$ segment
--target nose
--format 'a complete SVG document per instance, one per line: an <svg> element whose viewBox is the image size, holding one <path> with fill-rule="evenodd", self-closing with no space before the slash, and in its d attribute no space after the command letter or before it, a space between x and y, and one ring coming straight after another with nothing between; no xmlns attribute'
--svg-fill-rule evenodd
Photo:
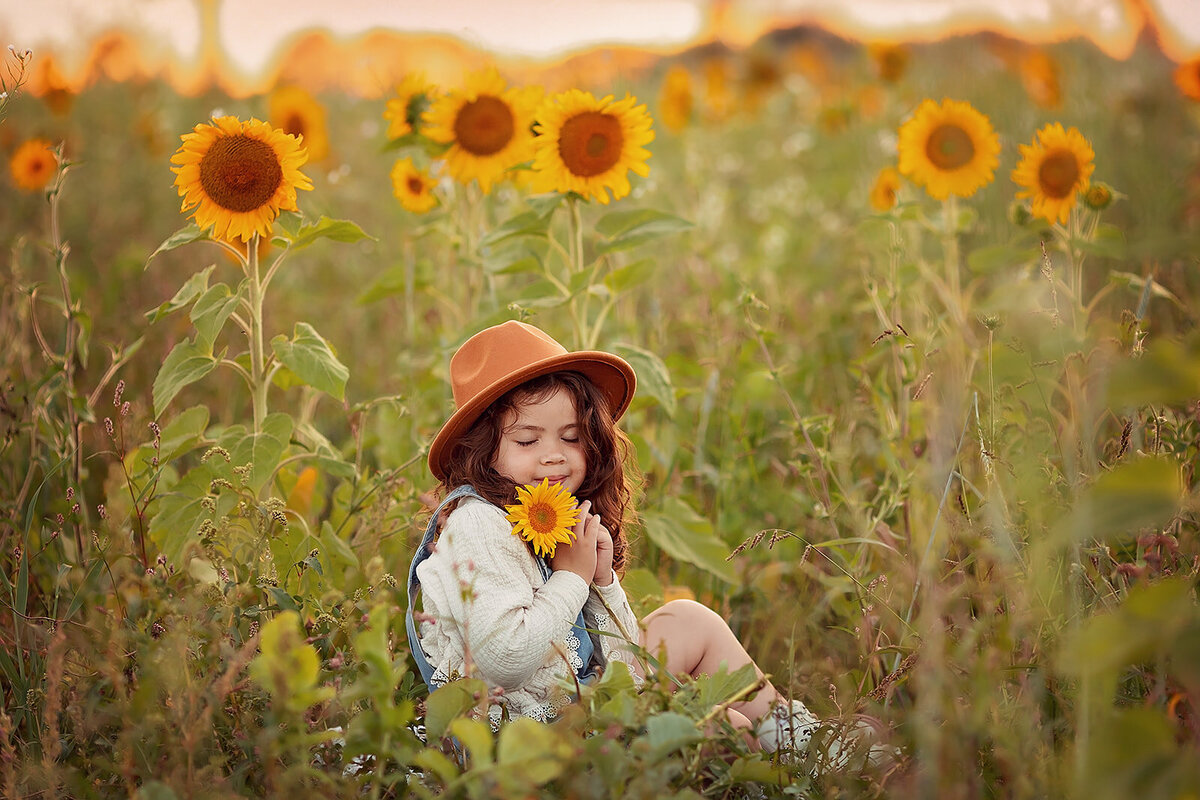
<svg viewBox="0 0 1200 800"><path fill-rule="evenodd" d="M565 461L565 456L559 448L553 448L542 455L541 462L542 463L547 465L560 463Z"/></svg>

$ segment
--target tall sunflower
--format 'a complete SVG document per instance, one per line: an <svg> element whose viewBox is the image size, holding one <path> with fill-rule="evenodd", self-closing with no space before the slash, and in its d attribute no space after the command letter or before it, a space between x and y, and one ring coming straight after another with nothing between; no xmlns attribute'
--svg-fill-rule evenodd
<svg viewBox="0 0 1200 800"><path fill-rule="evenodd" d="M1195 101L1200 101L1200 55L1178 65L1173 74L1173 78L1176 85L1184 95Z"/></svg>
<svg viewBox="0 0 1200 800"><path fill-rule="evenodd" d="M899 171L926 189L933 198L944 200L951 194L966 197L991 181L999 159L1000 142L988 118L966 102L945 99L939 104L927 98L899 129Z"/></svg>
<svg viewBox="0 0 1200 800"><path fill-rule="evenodd" d="M403 158L396 161L390 172L394 194L404 208L413 213L424 213L432 209L439 203L432 191L438 181L415 165L411 158Z"/></svg>
<svg viewBox="0 0 1200 800"><path fill-rule="evenodd" d="M312 182L299 170L308 157L299 139L256 119L244 122L232 116L223 116L195 126L192 132L181 136L183 144L171 158L177 178L174 183L182 199L181 212L192 211L197 225L218 238L249 241L254 233L269 235L271 225L281 210L296 210L296 190L312 190Z"/></svg>
<svg viewBox="0 0 1200 800"><path fill-rule="evenodd" d="M421 119L428 126L424 134L435 141L452 145L444 155L450 175L465 184L475 179L486 194L510 167L530 159L532 152L533 134L531 128L534 110L541 97L541 89L533 87L509 87L496 69L492 67L469 75L464 89L450 92L434 100Z"/></svg>
<svg viewBox="0 0 1200 800"><path fill-rule="evenodd" d="M694 101L690 74L686 67L679 65L672 65L664 76L659 97L659 118L668 129L675 132L682 130L691 119Z"/></svg>
<svg viewBox="0 0 1200 800"><path fill-rule="evenodd" d="M406 135L419 132L422 115L428 108L437 95L434 85L430 83L424 72L415 72L405 76L396 88L394 96L388 100L383 113L384 119L388 121L387 135L389 139L397 139Z"/></svg>
<svg viewBox="0 0 1200 800"><path fill-rule="evenodd" d="M553 557L558 543L570 544L574 539L572 529L578 521L579 512L576 500L568 490L559 484L550 485L546 478L540 484L516 487L519 503L505 506L505 510L509 512L506 519L514 524L513 533L531 544L536 554Z"/></svg>
<svg viewBox="0 0 1200 800"><path fill-rule="evenodd" d="M1023 158L1012 173L1012 180L1024 189L1017 193L1017 197L1030 198L1031 213L1051 222L1066 223L1080 193L1086 192L1094 166L1094 152L1090 144L1076 128L1064 129L1060 123L1051 123L1039 130L1031 144L1018 146Z"/></svg>
<svg viewBox="0 0 1200 800"><path fill-rule="evenodd" d="M300 137L308 153L308 159L313 162L319 162L325 159L329 152L329 142L326 109L312 94L299 86L283 86L272 91L268 101L268 115L270 123L287 134Z"/></svg>
<svg viewBox="0 0 1200 800"><path fill-rule="evenodd" d="M10 170L13 180L17 187L24 191L33 192L41 190L54 178L58 164L52 145L47 139L35 138L26 141L16 150L10 160Z"/></svg>
<svg viewBox="0 0 1200 800"><path fill-rule="evenodd" d="M627 196L631 189L627 173L631 171L644 177L649 171L646 161L651 154L643 147L655 139L651 120L644 105L636 106L636 98L630 96L615 102L611 95L598 100L589 92L573 89L554 96L541 106L535 126L539 134L535 142L534 167L537 185L545 191L574 192L608 204L610 189L614 200Z"/></svg>
<svg viewBox="0 0 1200 800"><path fill-rule="evenodd" d="M901 176L895 168L889 166L882 169L878 174L869 194L869 202L874 209L881 212L888 211L896 205L898 192L901 185Z"/></svg>

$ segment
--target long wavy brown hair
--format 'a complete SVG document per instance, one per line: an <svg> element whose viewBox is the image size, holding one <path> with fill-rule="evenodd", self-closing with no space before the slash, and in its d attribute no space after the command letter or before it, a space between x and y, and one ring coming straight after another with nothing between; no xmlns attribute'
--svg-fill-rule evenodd
<svg viewBox="0 0 1200 800"><path fill-rule="evenodd" d="M591 500L591 512L600 516L613 538L613 567L619 574L624 571L628 546L627 529L635 518L631 503L636 481L640 476L630 456L632 450L629 439L615 424L608 399L588 378L578 372L562 371L535 378L511 390L489 406L452 447L438 494L441 498L458 486L471 485L483 498L500 507L517 503L516 487L511 480L500 475L492 466L510 413L527 404L541 402L561 389L570 393L578 418L580 442L584 449L586 464L585 480L576 493L578 500Z"/></svg>

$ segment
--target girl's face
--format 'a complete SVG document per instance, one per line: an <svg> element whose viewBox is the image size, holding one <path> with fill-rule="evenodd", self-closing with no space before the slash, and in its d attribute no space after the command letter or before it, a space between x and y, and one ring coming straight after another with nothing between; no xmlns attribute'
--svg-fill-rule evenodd
<svg viewBox="0 0 1200 800"><path fill-rule="evenodd" d="M559 483L574 494L582 484L586 475L586 457L580 437L578 418L572 397L567 390L560 388L545 399L521 404L504 418L500 443L491 466L501 475L520 485L537 484L547 477L551 483Z"/></svg>

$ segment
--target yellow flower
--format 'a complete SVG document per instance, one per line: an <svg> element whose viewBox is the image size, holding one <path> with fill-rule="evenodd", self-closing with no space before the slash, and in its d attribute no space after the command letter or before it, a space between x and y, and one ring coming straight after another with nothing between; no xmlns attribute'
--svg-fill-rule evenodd
<svg viewBox="0 0 1200 800"><path fill-rule="evenodd" d="M1200 101L1200 55L1178 65L1173 74L1174 81L1182 93L1193 100Z"/></svg>
<svg viewBox="0 0 1200 800"><path fill-rule="evenodd" d="M539 88L510 88L494 67L468 76L466 88L452 92L435 100L421 118L429 126L424 133L432 140L452 145L444 155L450 175L464 184L476 179L484 193L512 167L531 158L533 139L531 127L534 110L541 96Z"/></svg>
<svg viewBox="0 0 1200 800"><path fill-rule="evenodd" d="M885 167L879 172L870 192L869 199L871 206L878 211L882 212L887 211L894 207L897 201L897 194L901 185L901 177L898 171L892 167Z"/></svg>
<svg viewBox="0 0 1200 800"><path fill-rule="evenodd" d="M25 141L15 152L10 161L10 171L15 184L20 189L30 192L41 190L54 178L58 165L52 144L44 139L36 138Z"/></svg>
<svg viewBox="0 0 1200 800"><path fill-rule="evenodd" d="M268 103L268 115L270 123L287 134L299 137L307 150L309 161L316 162L324 160L329 152L329 142L325 108L307 91L297 86L286 86L275 89L271 94Z"/></svg>
<svg viewBox="0 0 1200 800"><path fill-rule="evenodd" d="M410 158L403 158L396 161L390 173L395 196L404 208L413 213L424 213L432 209L439 203L432 191L437 182L426 172L418 168Z"/></svg>
<svg viewBox="0 0 1200 800"><path fill-rule="evenodd" d="M665 74L659 96L659 118L669 130L677 132L683 129L691 118L693 106L693 97L690 73L684 66L674 65Z"/></svg>
<svg viewBox="0 0 1200 800"><path fill-rule="evenodd" d="M171 159L176 177L175 184L182 199L181 212L192 210L197 225L203 229L211 229L214 237L249 241L254 233L269 235L271 225L281 210L296 210L296 190L312 190L312 182L299 170L308 157L299 139L256 119L243 122L232 116L223 116L195 126L193 132L181 136L183 143Z"/></svg>
<svg viewBox="0 0 1200 800"><path fill-rule="evenodd" d="M935 199L945 199L951 194L966 197L991 181L999 159L1000 142L987 116L965 102L946 99L940 104L926 98L911 118L899 128L899 171L924 188Z"/></svg>
<svg viewBox="0 0 1200 800"><path fill-rule="evenodd" d="M518 504L505 506L508 521L514 524L513 533L531 544L536 554L553 557L558 543L571 544L574 536L572 529L578 521L577 500L560 484L550 485L548 479L544 479L540 485L517 486Z"/></svg>
<svg viewBox="0 0 1200 800"><path fill-rule="evenodd" d="M631 171L644 177L650 172L645 160L651 155L643 146L654 140L651 120L644 105L636 106L636 98L629 96L615 103L611 95L598 100L590 92L574 89L556 95L542 105L535 124L539 135L535 142L534 168L538 187L543 191L574 192L586 198L590 196L605 204L609 202L608 189L615 200L627 195L631 188L627 173Z"/></svg>
<svg viewBox="0 0 1200 800"><path fill-rule="evenodd" d="M1066 223L1075 204L1077 194L1087 190L1094 167L1094 150L1078 130L1073 127L1065 130L1060 123L1052 123L1039 130L1031 144L1018 146L1023 158L1012 173L1013 181L1023 188L1016 196L1030 199L1032 214L1052 222Z"/></svg>
<svg viewBox="0 0 1200 800"><path fill-rule="evenodd" d="M395 96L388 100L383 115L389 123L387 133L388 139L397 139L409 134L418 132L422 115L436 96L436 89L428 80L424 71L407 74L397 87Z"/></svg>
<svg viewBox="0 0 1200 800"><path fill-rule="evenodd" d="M867 51L876 72L883 81L890 83L894 83L900 79L906 70L909 58L909 52L903 45L887 42L875 42L868 45Z"/></svg>

